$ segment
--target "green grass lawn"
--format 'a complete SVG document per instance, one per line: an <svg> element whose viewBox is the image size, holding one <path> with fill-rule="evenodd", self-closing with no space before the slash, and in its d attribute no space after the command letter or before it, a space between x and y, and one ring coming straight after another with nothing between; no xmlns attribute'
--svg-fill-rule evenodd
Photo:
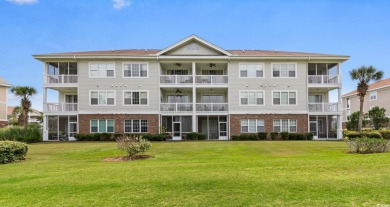
<svg viewBox="0 0 390 207"><path fill-rule="evenodd" d="M0 206L223 206L373 206L383 206L390 205L390 153L374 154L348 154L346 144L342 142L296 141L256 141L252 142L204 141L199 142L155 142L148 154L156 157L152 159L123 162L102 162L102 158L123 155L114 142L75 142L30 144L27 161L12 164L0 165Z"/></svg>

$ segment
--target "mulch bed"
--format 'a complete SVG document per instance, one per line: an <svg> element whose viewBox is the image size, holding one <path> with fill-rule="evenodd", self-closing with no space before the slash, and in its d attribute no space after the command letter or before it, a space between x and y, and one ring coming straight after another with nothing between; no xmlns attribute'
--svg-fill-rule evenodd
<svg viewBox="0 0 390 207"><path fill-rule="evenodd" d="M108 162L118 162L129 161L142 160L147 159L154 158L154 156L146 155L137 155L133 157L124 156L120 156L105 158L101 161Z"/></svg>

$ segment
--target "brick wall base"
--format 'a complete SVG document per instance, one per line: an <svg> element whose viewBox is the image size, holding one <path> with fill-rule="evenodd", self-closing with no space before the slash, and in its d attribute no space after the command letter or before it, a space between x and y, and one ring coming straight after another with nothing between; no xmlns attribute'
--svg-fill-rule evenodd
<svg viewBox="0 0 390 207"><path fill-rule="evenodd" d="M153 134L158 134L159 132L159 115L157 114L80 114L79 117L79 133L90 133L90 120L93 119L110 119L114 120L115 124L115 133L124 133L124 120L129 119L144 119L148 120L148 133Z"/></svg>
<svg viewBox="0 0 390 207"><path fill-rule="evenodd" d="M308 115L306 114L231 114L230 117L230 129L231 135L237 135L241 134L241 119L264 119L264 122L265 132L272 132L273 130L273 120L276 119L297 119L297 133L307 133L308 131Z"/></svg>
<svg viewBox="0 0 390 207"><path fill-rule="evenodd" d="M8 121L0 121L0 128L4 128L8 126Z"/></svg>

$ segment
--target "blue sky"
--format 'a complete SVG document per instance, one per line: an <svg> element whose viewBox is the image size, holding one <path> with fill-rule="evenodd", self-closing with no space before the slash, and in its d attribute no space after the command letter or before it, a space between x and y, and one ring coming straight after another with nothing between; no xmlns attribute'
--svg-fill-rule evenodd
<svg viewBox="0 0 390 207"><path fill-rule="evenodd" d="M332 1L318 0L283 0L277 1L267 0L215 0L211 1L193 0L93 0L0 0L0 75L13 85L29 85L38 89L38 94L32 98L34 108L42 110L42 91L43 67L41 63L33 58L32 55L59 52L100 50L121 49L159 49L164 48L190 35L195 34L225 49L261 49L350 55L351 59L343 64L343 93L354 90L356 83L350 80L348 71L363 65L372 65L385 72L385 77L390 77L389 49L390 45L390 1L382 1L336 0ZM17 105L20 101L10 93L8 105Z"/></svg>

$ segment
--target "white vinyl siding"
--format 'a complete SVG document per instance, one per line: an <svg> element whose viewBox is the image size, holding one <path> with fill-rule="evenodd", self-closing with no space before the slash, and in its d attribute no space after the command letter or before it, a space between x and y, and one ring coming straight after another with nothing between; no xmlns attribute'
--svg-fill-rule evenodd
<svg viewBox="0 0 390 207"><path fill-rule="evenodd" d="M264 77L264 64L262 63L241 63L239 64L240 78L249 78Z"/></svg>
<svg viewBox="0 0 390 207"><path fill-rule="evenodd" d="M123 105L148 105L148 91L123 91L123 95L124 99L123 101Z"/></svg>
<svg viewBox="0 0 390 207"><path fill-rule="evenodd" d="M127 133L144 133L148 132L148 120L125 120L124 123L124 132Z"/></svg>
<svg viewBox="0 0 390 207"><path fill-rule="evenodd" d="M296 105L297 103L297 92L295 91L273 91L273 105Z"/></svg>
<svg viewBox="0 0 390 207"><path fill-rule="evenodd" d="M297 77L296 70L297 72L297 64L293 63L273 63L272 66L272 77L279 77L286 78Z"/></svg>
<svg viewBox="0 0 390 207"><path fill-rule="evenodd" d="M114 131L114 120L97 120L93 119L95 120L90 120L90 132L93 133L113 133Z"/></svg>
<svg viewBox="0 0 390 207"><path fill-rule="evenodd" d="M99 90L101 91L90 91L90 105L95 106L111 106L115 105L115 91L105 91Z"/></svg>
<svg viewBox="0 0 390 207"><path fill-rule="evenodd" d="M297 120L295 119L276 119L274 120L273 121L273 131L276 132L285 132L296 133L297 131Z"/></svg>
<svg viewBox="0 0 390 207"><path fill-rule="evenodd" d="M262 119L241 119L241 133L249 133L264 132L264 120Z"/></svg>
<svg viewBox="0 0 390 207"><path fill-rule="evenodd" d="M89 77L92 78L115 78L115 63L90 63L89 66Z"/></svg>
<svg viewBox="0 0 390 207"><path fill-rule="evenodd" d="M134 77L138 78L139 77L144 78L148 77L149 70L148 65L147 63L124 63L123 66L123 77L127 77L126 78L130 77Z"/></svg>
<svg viewBox="0 0 390 207"><path fill-rule="evenodd" d="M264 105L264 91L240 91L240 105Z"/></svg>

